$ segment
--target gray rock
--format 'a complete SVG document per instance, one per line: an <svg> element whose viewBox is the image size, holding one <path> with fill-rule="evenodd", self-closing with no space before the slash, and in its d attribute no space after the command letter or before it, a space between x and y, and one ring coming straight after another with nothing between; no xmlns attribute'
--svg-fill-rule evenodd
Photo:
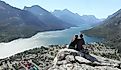
<svg viewBox="0 0 121 70"><path fill-rule="evenodd" d="M67 55L65 58L67 62L70 62L75 61L74 56L72 55Z"/></svg>
<svg viewBox="0 0 121 70"><path fill-rule="evenodd" d="M59 65L58 66L63 64L67 64L67 61L65 60L61 61L57 61L57 64L55 65Z"/></svg>
<svg viewBox="0 0 121 70"><path fill-rule="evenodd" d="M75 59L81 63L92 63L90 61L84 58L79 56L75 56Z"/></svg>
<svg viewBox="0 0 121 70"><path fill-rule="evenodd" d="M67 70L72 70L74 67L74 65L72 64L66 64L66 66Z"/></svg>
<svg viewBox="0 0 121 70"><path fill-rule="evenodd" d="M117 62L114 62L113 64L111 65L108 64L113 61L109 60L108 61L107 63L103 63L95 62L92 63L92 61L97 61L97 59L99 59L99 58L96 58L96 56L91 55L87 54L86 56L85 53L83 57L82 54L74 50L67 49L63 49L61 50L60 50L54 60L54 62L53 66L49 69L54 70L121 70L117 68L119 67L115 68L117 67L114 65L112 65L115 64L117 64ZM100 59L102 61L106 60L104 58L100 58ZM72 63L73 62L75 63Z"/></svg>

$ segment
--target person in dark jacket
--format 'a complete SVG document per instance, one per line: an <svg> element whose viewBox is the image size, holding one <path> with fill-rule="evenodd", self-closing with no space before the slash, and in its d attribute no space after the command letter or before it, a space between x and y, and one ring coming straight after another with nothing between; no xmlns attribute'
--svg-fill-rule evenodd
<svg viewBox="0 0 121 70"><path fill-rule="evenodd" d="M74 49L74 51L78 41L78 35L75 35L71 42L72 43L70 43L68 48L70 49Z"/></svg>
<svg viewBox="0 0 121 70"><path fill-rule="evenodd" d="M83 50L83 48L84 50L83 45L85 45L85 42L82 34L80 34L80 38L78 39L77 46L76 50L79 51Z"/></svg>

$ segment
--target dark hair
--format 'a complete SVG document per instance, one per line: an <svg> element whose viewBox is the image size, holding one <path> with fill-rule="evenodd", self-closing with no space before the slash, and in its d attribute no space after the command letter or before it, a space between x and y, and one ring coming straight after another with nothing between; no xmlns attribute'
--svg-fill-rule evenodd
<svg viewBox="0 0 121 70"><path fill-rule="evenodd" d="M78 35L75 35L76 40L78 37Z"/></svg>
<svg viewBox="0 0 121 70"><path fill-rule="evenodd" d="M81 39L83 36L83 34L80 34Z"/></svg>

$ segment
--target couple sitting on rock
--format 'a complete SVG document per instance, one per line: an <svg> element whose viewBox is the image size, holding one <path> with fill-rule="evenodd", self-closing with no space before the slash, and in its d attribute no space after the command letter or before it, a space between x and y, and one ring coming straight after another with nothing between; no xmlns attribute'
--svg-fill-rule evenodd
<svg viewBox="0 0 121 70"><path fill-rule="evenodd" d="M83 57L88 60L92 62L96 61L100 63L100 61L99 61L94 57L90 55L88 49L84 49L83 46L84 44L85 46L85 40L84 42L83 35L81 33L79 38L77 34L76 36L75 34L74 39L73 38L68 48L71 49L73 49L80 52L81 57Z"/></svg>
<svg viewBox="0 0 121 70"><path fill-rule="evenodd" d="M78 35L75 35L71 42L69 46L69 49L73 49L78 51L82 51L84 49L83 46L84 44L85 46L85 42L83 38L83 34L80 34L79 38Z"/></svg>

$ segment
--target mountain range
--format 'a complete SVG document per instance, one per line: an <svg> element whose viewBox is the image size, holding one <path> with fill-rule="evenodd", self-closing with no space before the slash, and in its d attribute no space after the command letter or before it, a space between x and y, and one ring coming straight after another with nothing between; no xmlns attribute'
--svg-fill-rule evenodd
<svg viewBox="0 0 121 70"><path fill-rule="evenodd" d="M6 3L2 1L0 1L0 42L7 42L20 38L27 38L32 36L39 32L55 30L60 30L68 28L77 26L81 26L82 24L89 25L98 25L97 23L101 21L94 16L90 15L80 16L79 14L75 13L72 12L66 9L62 10L63 11L59 10L55 10L54 12L50 12L41 7L40 6L36 5L29 7L24 7L24 10L13 7Z"/></svg>
<svg viewBox="0 0 121 70"><path fill-rule="evenodd" d="M39 32L43 31L58 30L67 28L72 27L72 25L68 23L64 22L61 20L60 20L44 9L40 7L36 6L32 6L31 9L36 10L38 10L36 11L41 13L35 13L40 15L42 12L43 14L42 18L41 16L34 15L36 14L31 11L25 9L23 10L13 7L8 4L4 3L6 2L0 1L0 42L7 42L11 41L15 39L22 38L30 37Z"/></svg>
<svg viewBox="0 0 121 70"><path fill-rule="evenodd" d="M94 36L101 37L105 38L106 42L105 43L110 46L113 47L117 48L118 49L119 49L120 54L121 52L121 9L119 10L113 14L111 15L106 19L102 22L101 21L102 24L98 26L88 30L83 31L83 33L84 33L90 36Z"/></svg>
<svg viewBox="0 0 121 70"><path fill-rule="evenodd" d="M9 5L4 2L0 1L0 42L7 42L17 38L24 37L28 37L34 34L38 31L42 31L46 29L43 28L45 28L45 24L39 20L36 16L31 13L27 11L21 10L13 7Z"/></svg>
<svg viewBox="0 0 121 70"><path fill-rule="evenodd" d="M48 26L48 29L58 28L63 27L62 29L66 27L76 26L69 23L63 21L58 18L50 13L50 12L37 5L35 5L31 7L24 7L24 10L28 11L37 16L39 19L40 20Z"/></svg>
<svg viewBox="0 0 121 70"><path fill-rule="evenodd" d="M74 13L68 10L69 9L65 9L63 10L55 10L51 13L54 15L64 21L69 23L74 24L78 26L82 26L80 25L85 24L93 26L100 24L99 22L103 21L101 19L97 19L95 16L91 15L84 15L80 16L78 13Z"/></svg>

